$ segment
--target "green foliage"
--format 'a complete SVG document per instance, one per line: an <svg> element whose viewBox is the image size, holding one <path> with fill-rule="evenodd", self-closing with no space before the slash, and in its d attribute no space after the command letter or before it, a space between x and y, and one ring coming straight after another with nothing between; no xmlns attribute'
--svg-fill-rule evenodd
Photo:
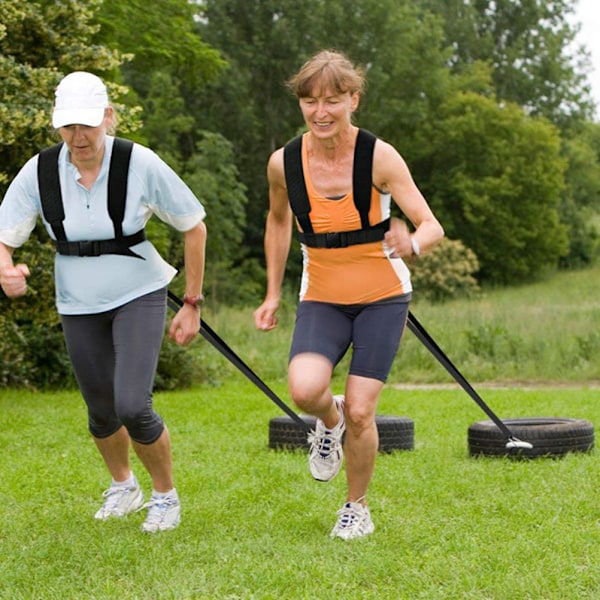
<svg viewBox="0 0 600 600"><path fill-rule="evenodd" d="M422 127L420 134L423 148L427 148L422 165L430 175L423 189L450 238L461 240L474 251L480 262L480 280L503 284L520 282L538 276L543 269L553 268L560 257L567 253L566 227L560 223L558 210L561 192L564 187L564 162L560 155L560 138L555 128L543 120L528 117L514 104L497 105L495 101L473 93L455 94L439 107L438 116Z"/></svg>
<svg viewBox="0 0 600 600"><path fill-rule="evenodd" d="M598 219L598 213L589 207L577 205L576 201L568 196L563 199L560 212L562 220L568 227L569 250L567 254L561 258L559 263L561 267L573 269L582 268L595 263L600 255L600 233Z"/></svg>
<svg viewBox="0 0 600 600"><path fill-rule="evenodd" d="M175 171L180 172L186 156L193 154L188 145L193 144L195 125L195 120L189 113L184 100L179 93L178 88L171 75L163 71L156 71L150 77L150 91L148 97L144 99L144 125L142 131L151 146ZM187 152L182 151L185 146Z"/></svg>
<svg viewBox="0 0 600 600"><path fill-rule="evenodd" d="M597 166L600 156L600 125L596 123L585 123L563 136L563 154L567 162L566 179L566 187L561 204L560 211L561 219L569 227L569 253L561 259L561 266L571 268L580 268L596 261L600 251L600 234L596 217L600 210L600 171Z"/></svg>
<svg viewBox="0 0 600 600"><path fill-rule="evenodd" d="M474 274L478 271L479 265L476 255L460 241L444 238L441 243L429 253L420 257L410 265L412 283L417 297L437 302L459 297L476 297L479 293L479 286Z"/></svg>
<svg viewBox="0 0 600 600"><path fill-rule="evenodd" d="M194 102L200 91L223 67L225 63L216 50L204 43L195 31L195 5L185 0L159 0L152 3L152 10L142 3L121 2L117 0L104 0L96 16L96 21L100 26L95 38L107 46L128 54L130 61L121 67L121 76L143 108L144 125L140 133L140 142L145 143L158 152L177 172L195 151L197 125L202 119L194 109Z"/></svg>
<svg viewBox="0 0 600 600"><path fill-rule="evenodd" d="M237 170L234 165L234 146L219 134L203 131L196 152L187 164L185 178L190 187L202 201L207 211L206 225L208 230L205 275L205 290L215 306L221 301L234 302L240 298L237 292L240 284L232 270L236 262L242 259L244 253L241 248L246 218L245 208L247 203L244 186L239 182Z"/></svg>
<svg viewBox="0 0 600 600"><path fill-rule="evenodd" d="M0 388L15 387L26 387L30 385L29 379L26 341L18 325L2 311L0 314L0 353L3 359L0 365ZM3 297L0 303L0 307L9 300Z"/></svg>
<svg viewBox="0 0 600 600"><path fill-rule="evenodd" d="M474 2L459 0L418 0L417 4L443 17L445 44L452 49L450 59L453 71L458 73L478 62L489 63L497 97L502 101L514 102L531 114L543 116L561 127L592 116L593 104L586 76L590 69L589 59L585 50L578 47L574 42L578 28L572 17L574 12L573 0L478 0Z"/></svg>
<svg viewBox="0 0 600 600"><path fill-rule="evenodd" d="M195 3L179 0L154 0L151 7L137 2L123 2L119 0L102 0L100 8L96 15L96 21L100 26L96 36L101 43L132 55L131 61L122 67L126 82L133 87L139 96L144 99L151 98L156 91L153 87L154 76L158 73L171 76L176 81L174 89L196 90L216 75L224 63L216 50L205 43L195 32L195 14L197 10ZM174 88L166 88L167 93Z"/></svg>
<svg viewBox="0 0 600 600"><path fill-rule="evenodd" d="M85 3L72 0L29 2L24 3L19 0L0 0L0 79L3 83L0 87L0 141L0 196L25 161L40 150L56 141L55 134L49 124L55 88L61 77L73 70L88 70L99 74L110 73L125 59L118 50L111 50L91 42L97 27L91 22L101 0L91 0ZM134 129L136 125L136 111L119 104L119 100L126 90L113 84L109 88L120 114L122 130Z"/></svg>

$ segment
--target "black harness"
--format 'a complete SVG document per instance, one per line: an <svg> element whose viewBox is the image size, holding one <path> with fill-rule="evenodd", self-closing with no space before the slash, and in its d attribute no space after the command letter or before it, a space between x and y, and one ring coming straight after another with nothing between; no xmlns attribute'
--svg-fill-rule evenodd
<svg viewBox="0 0 600 600"><path fill-rule="evenodd" d="M131 141L115 137L110 164L107 197L109 215L113 223L115 234L113 239L101 240L67 241L63 223L65 216L58 170L58 158L62 143L55 145L40 152L38 163L38 183L44 217L51 227L56 238L54 242L57 252L64 255L94 257L106 254L117 254L145 259L134 252L130 248L146 239L144 228L131 235L124 236L122 226L125 210L129 164L133 145Z"/></svg>
<svg viewBox="0 0 600 600"><path fill-rule="evenodd" d="M309 214L311 209L305 182L302 164L302 136L297 137L284 146L284 164L287 189L290 205L302 229L296 233L299 241L310 247L325 248L339 248L382 240L389 227L389 218L374 225L369 224L368 216L371 204L373 154L376 138L373 134L363 129L359 129L355 150L353 172L353 199L361 220L361 229L349 231L325 233L314 233Z"/></svg>

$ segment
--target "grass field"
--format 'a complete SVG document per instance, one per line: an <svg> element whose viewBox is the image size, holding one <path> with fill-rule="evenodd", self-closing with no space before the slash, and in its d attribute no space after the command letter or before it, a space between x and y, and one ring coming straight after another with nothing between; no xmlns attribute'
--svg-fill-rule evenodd
<svg viewBox="0 0 600 600"><path fill-rule="evenodd" d="M303 451L283 452L268 449L268 422L280 410L248 382L234 378L223 385L157 395L156 405L169 424L173 440L176 481L183 505L183 521L177 530L152 536L140 532L141 514L101 524L92 518L108 480L96 451L85 430L85 412L76 392L37 395L29 392L0 391L0 411L4 425L0 439L3 473L0 495L0 597L18 600L99 599L419 599L536 600L597 599L600 595L600 471L595 453L528 461L468 457L466 431L469 424L486 417L461 389L423 390L385 389L379 413L409 416L415 421L415 449L379 456L369 501L377 531L370 537L350 542L328 538L346 491L343 475L326 485L311 480ZM503 417L546 416L577 417L600 423L598 391L584 387L564 389L484 389L481 395ZM147 492L149 480L134 458L134 467ZM273 387L284 398L284 386Z"/></svg>
<svg viewBox="0 0 600 600"><path fill-rule="evenodd" d="M183 521L177 530L153 536L141 533L142 513L100 524L93 519L109 479L86 429L85 409L77 391L38 394L32 391L0 390L2 481L0 488L0 598L15 600L189 600L302 600L306 599L459 600L597 600L600 596L600 471L596 452L527 461L468 457L467 428L471 423L488 418L408 332L378 409L380 414L408 416L415 422L415 449L379 456L368 500L376 528L374 535L348 543L328 537L346 493L343 474L327 485L311 480L304 452L281 452L268 449L268 422L281 411L201 339L188 350L201 356L203 384L189 390L156 394L156 407L164 417L172 434L176 483L183 505ZM490 406L503 418L539 416L581 418L600 424L600 269L567 274L525 288L487 292L479 299L438 305L414 304L412 310ZM285 364L294 311L292 302L282 308L280 329L267 335L252 330L252 310L207 310L204 317L286 402ZM151 484L135 457L132 466L147 493ZM334 392L342 392L343 364L334 379Z"/></svg>

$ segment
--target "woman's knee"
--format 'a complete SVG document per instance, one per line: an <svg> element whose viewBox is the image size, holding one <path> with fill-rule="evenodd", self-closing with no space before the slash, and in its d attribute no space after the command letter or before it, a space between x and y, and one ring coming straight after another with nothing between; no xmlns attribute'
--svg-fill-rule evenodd
<svg viewBox="0 0 600 600"><path fill-rule="evenodd" d="M117 405L117 415L120 421L126 428L131 438L135 441L142 444L149 444L157 440L164 428L164 423L158 414L153 410L149 404L140 404L126 403L122 405Z"/></svg>
<svg viewBox="0 0 600 600"><path fill-rule="evenodd" d="M309 412L312 412L316 410L320 410L320 405L327 399L331 399L330 383L330 379L315 380L310 377L306 377L289 384L290 398L299 409Z"/></svg>
<svg viewBox="0 0 600 600"><path fill-rule="evenodd" d="M115 415L105 416L96 415L89 413L88 416L88 428L90 432L95 438L102 439L106 438L114 434L122 427L122 423Z"/></svg>
<svg viewBox="0 0 600 600"><path fill-rule="evenodd" d="M375 427L376 409L376 401L353 401L351 397L346 397L344 409L345 416L347 427L358 434L372 427Z"/></svg>
<svg viewBox="0 0 600 600"><path fill-rule="evenodd" d="M319 402L323 396L327 394L329 389L331 378L331 367L329 361L323 357L316 355L310 356L299 356L294 358L290 364L288 374L288 384L290 395L294 403L301 409L309 409L314 407L314 404Z"/></svg>

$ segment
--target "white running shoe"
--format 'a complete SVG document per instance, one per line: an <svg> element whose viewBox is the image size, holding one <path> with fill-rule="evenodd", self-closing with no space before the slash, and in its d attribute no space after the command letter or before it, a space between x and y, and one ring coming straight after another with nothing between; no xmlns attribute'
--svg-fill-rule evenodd
<svg viewBox="0 0 600 600"><path fill-rule="evenodd" d="M315 430L308 433L308 441L310 445L309 456L309 465L311 474L316 480L323 481L329 481L335 477L341 468L343 457L342 440L345 429L345 421L343 411L344 395L336 395L333 399L338 409L339 417L339 422L334 428L330 430L326 428L322 420L317 418Z"/></svg>
<svg viewBox="0 0 600 600"><path fill-rule="evenodd" d="M180 504L176 490L174 489L162 497L156 497L153 495L150 500L137 510L148 509L148 513L145 521L141 526L143 531L150 533L174 529L179 525L181 519L180 514Z"/></svg>
<svg viewBox="0 0 600 600"><path fill-rule="evenodd" d="M101 520L105 520L111 517L122 517L137 510L142 506L144 501L143 494L136 480L133 486L125 486L111 485L110 488L103 492L104 502L102 506L95 514L95 519Z"/></svg>
<svg viewBox="0 0 600 600"><path fill-rule="evenodd" d="M338 516L338 520L330 535L333 538L339 537L345 540L349 540L367 535L373 533L374 527L368 507L363 505L358 502L348 502L337 512Z"/></svg>

